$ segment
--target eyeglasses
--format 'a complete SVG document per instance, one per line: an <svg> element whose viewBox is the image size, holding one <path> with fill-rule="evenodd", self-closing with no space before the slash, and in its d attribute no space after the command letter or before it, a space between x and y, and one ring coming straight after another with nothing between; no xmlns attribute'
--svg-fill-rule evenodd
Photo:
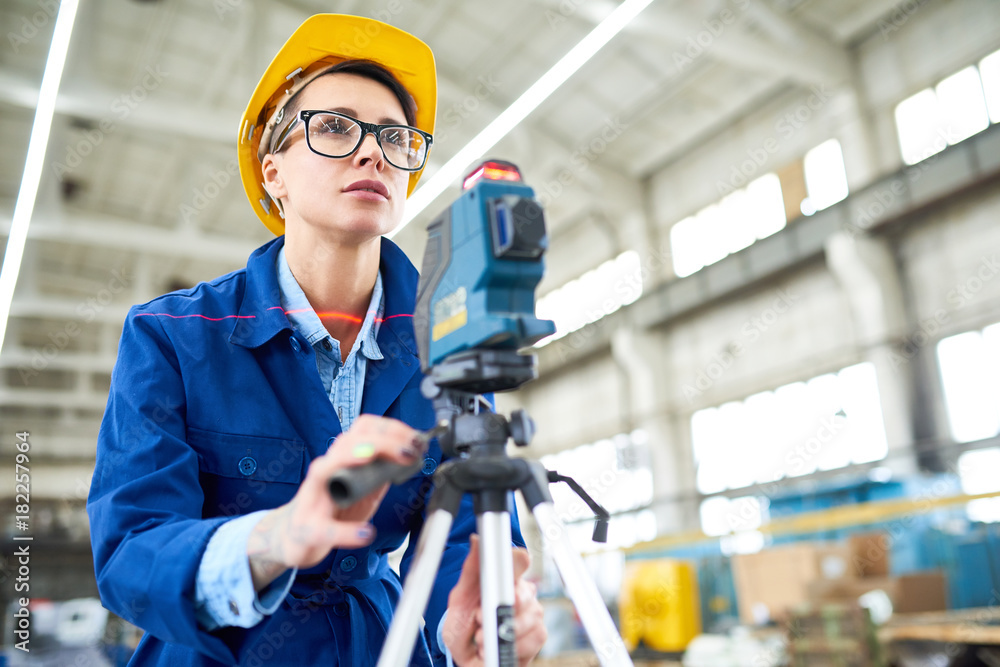
<svg viewBox="0 0 1000 667"><path fill-rule="evenodd" d="M387 162L397 168L407 171L417 171L423 168L433 139L432 135L416 128L403 125L379 125L364 122L341 113L321 110L302 110L277 138L272 153L279 152L295 126L302 120L309 149L319 155L332 158L345 158L358 150L367 134L373 134Z"/></svg>

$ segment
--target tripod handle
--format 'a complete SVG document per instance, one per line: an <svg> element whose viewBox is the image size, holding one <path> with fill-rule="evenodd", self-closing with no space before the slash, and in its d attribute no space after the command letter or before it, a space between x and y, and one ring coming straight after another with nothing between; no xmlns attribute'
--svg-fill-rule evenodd
<svg viewBox="0 0 1000 667"><path fill-rule="evenodd" d="M405 465L385 460L377 460L361 466L344 469L331 476L328 482L329 493L334 501L341 507L348 507L371 493L386 483L399 484L404 482L420 471L425 461L419 457L414 463ZM416 439L426 446L430 439L444 433L445 427L442 425L417 434Z"/></svg>
<svg viewBox="0 0 1000 667"><path fill-rule="evenodd" d="M362 466L342 470L331 476L328 482L328 488L331 496L338 506L347 507L368 495L386 483L398 484L406 481L420 470L423 464L423 460L419 459L412 464L404 465L384 460L377 460Z"/></svg>

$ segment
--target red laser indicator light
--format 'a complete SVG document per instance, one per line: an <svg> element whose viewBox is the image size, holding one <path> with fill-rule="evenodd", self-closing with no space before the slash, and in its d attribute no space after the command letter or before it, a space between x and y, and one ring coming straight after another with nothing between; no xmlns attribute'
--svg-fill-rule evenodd
<svg viewBox="0 0 1000 667"><path fill-rule="evenodd" d="M480 165L468 175L465 178L463 182L463 190L467 190L481 179L521 182L522 178L518 168L513 164L508 162L496 160L488 160Z"/></svg>

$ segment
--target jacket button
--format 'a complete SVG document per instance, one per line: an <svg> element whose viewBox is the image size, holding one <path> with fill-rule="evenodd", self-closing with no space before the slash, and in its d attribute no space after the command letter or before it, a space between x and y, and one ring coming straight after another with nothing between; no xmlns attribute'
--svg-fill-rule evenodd
<svg viewBox="0 0 1000 667"><path fill-rule="evenodd" d="M297 339L293 336L291 337L290 338L290 345L295 352L299 352L300 350L300 344Z"/></svg>
<svg viewBox="0 0 1000 667"><path fill-rule="evenodd" d="M353 556L349 555L341 561L340 566L343 571L348 572L352 571L357 565L357 559Z"/></svg>
<svg viewBox="0 0 1000 667"><path fill-rule="evenodd" d="M347 615L349 610L349 605L345 602L338 602L333 605L333 612L338 616L343 617Z"/></svg>
<svg viewBox="0 0 1000 667"><path fill-rule="evenodd" d="M437 463L434 459L430 457L425 457L421 471L425 475L431 475L436 469Z"/></svg>
<svg viewBox="0 0 1000 667"><path fill-rule="evenodd" d="M245 476L250 476L257 470L257 463L254 458L247 456L240 460L238 466L239 472Z"/></svg>

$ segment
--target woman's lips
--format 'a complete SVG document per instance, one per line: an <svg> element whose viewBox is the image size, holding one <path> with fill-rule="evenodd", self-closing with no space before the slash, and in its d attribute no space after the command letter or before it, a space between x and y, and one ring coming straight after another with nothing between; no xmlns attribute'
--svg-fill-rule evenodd
<svg viewBox="0 0 1000 667"><path fill-rule="evenodd" d="M344 189L344 192L362 200L379 202L389 200L389 195L388 188L379 181L371 180L361 180L351 184Z"/></svg>

